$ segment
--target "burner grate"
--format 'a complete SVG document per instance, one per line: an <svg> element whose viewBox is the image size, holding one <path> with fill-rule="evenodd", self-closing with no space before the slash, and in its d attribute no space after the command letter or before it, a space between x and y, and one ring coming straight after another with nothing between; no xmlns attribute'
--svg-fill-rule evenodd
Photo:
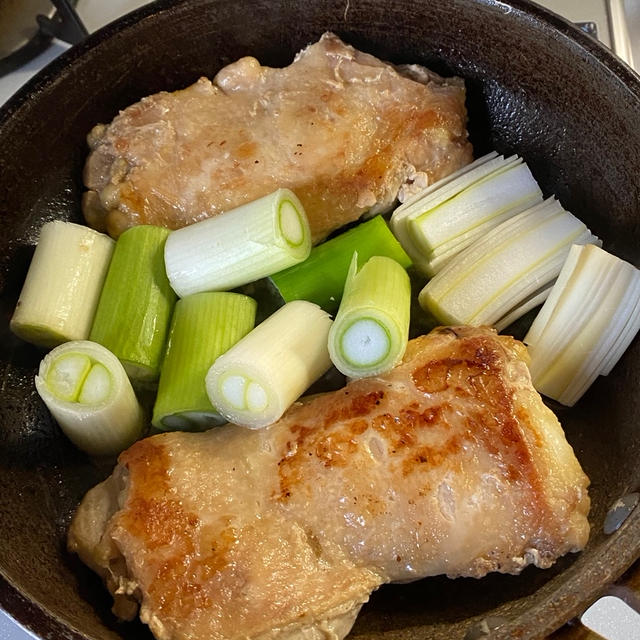
<svg viewBox="0 0 640 640"><path fill-rule="evenodd" d="M24 2L18 1L3 2L0 6L0 22L3 26L2 35L0 39L0 77L15 71L21 68L49 47L54 37L72 45L78 43L89 34L75 11L76 0L31 0Z"/></svg>

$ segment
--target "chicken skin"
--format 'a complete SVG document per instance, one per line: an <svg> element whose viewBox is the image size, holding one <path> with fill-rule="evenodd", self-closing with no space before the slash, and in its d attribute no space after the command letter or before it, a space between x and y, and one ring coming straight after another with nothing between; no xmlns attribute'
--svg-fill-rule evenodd
<svg viewBox="0 0 640 640"><path fill-rule="evenodd" d="M315 242L366 212L373 214L390 209L400 192L426 186L470 162L473 150L467 139L464 83L458 78L444 79L416 64L397 68L346 45L333 34L327 34L297 55L292 65L281 69L262 67L255 58L245 57L220 70L212 82L204 77L184 90L154 94L123 110L109 125L97 125L88 136L91 152L85 165L83 209L88 224L115 237L131 225L150 224L176 229L238 206L284 187L292 188L306 209Z"/></svg>
<svg viewBox="0 0 640 640"><path fill-rule="evenodd" d="M556 418L530 384L524 345L486 328L441 328L410 342L403 362L386 375L352 382L342 389L297 402L275 425L254 432L231 424L205 433L169 433L142 440L121 455L114 474L88 493L75 515L69 534L69 547L102 576L115 599L115 613L132 618L140 605L140 617L160 640L285 639L344 638L371 592L382 584L437 575L481 577L492 571L518 573L529 564L547 568L561 555L583 549L589 534L587 480Z"/></svg>

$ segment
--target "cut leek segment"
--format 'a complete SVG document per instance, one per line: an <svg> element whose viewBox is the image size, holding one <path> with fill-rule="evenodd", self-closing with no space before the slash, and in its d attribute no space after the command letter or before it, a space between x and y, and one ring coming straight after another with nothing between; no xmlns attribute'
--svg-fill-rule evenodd
<svg viewBox="0 0 640 640"><path fill-rule="evenodd" d="M542 193L526 164L517 156L505 158L492 153L479 159L456 174L455 178L442 180L423 192L422 196L404 204L395 211L391 218L391 227L394 233L417 267L426 274L433 275L451 258L489 230L508 218L542 201Z"/></svg>
<svg viewBox="0 0 640 640"><path fill-rule="evenodd" d="M498 324L506 317L512 323L528 309L527 301L535 294L539 302L544 295L544 290L558 275L572 244L585 244L598 241L580 220L563 209L556 199L549 199L515 216L489 232L451 260L424 288L419 295L420 305L446 324L467 324L475 326Z"/></svg>
<svg viewBox="0 0 640 640"><path fill-rule="evenodd" d="M454 172L419 191L408 198L399 206L394 211L395 220L394 224L398 222L408 209L428 195L470 172L489 161L498 157L497 152L493 151L464 166Z"/></svg>
<svg viewBox="0 0 640 640"><path fill-rule="evenodd" d="M86 339L89 333L115 244L111 238L84 226L62 221L54 221L44 224L14 313L10 323L11 330L25 341L44 347L53 347L66 341Z"/></svg>
<svg viewBox="0 0 640 640"><path fill-rule="evenodd" d="M376 256L370 258L358 271L358 257L354 254L347 279L342 301L334 323L329 333L329 353L336 368L348 377L357 378L377 375L389 370L402 359L407 345L410 319L411 291L410 280L404 268L391 258Z"/></svg>
<svg viewBox="0 0 640 640"><path fill-rule="evenodd" d="M488 154L459 170L460 174L453 179L445 178L432 185L422 192L419 197L413 198L411 202L403 204L394 211L390 220L391 228L403 247L414 261L422 259L422 254L419 248L414 246L408 230L408 224L412 219L441 204L452 198L462 191L500 168L521 162L520 158L513 156L507 159L493 154Z"/></svg>
<svg viewBox="0 0 640 640"><path fill-rule="evenodd" d="M118 239L90 333L91 340L100 343L114 353L121 361L131 379L137 383L157 380L176 297L167 280L163 258L164 245L169 232L166 228L143 225L127 229Z"/></svg>
<svg viewBox="0 0 640 640"><path fill-rule="evenodd" d="M273 274L305 260L311 249L311 237L308 221L302 205L294 193L287 189L280 189L271 194L232 210L172 232L165 246L165 259L168 278L175 292L181 297L203 291L226 291Z"/></svg>
<svg viewBox="0 0 640 640"><path fill-rule="evenodd" d="M461 251L473 241L508 218L542 201L542 193L526 164L520 163L504 169L499 169L488 176L476 182L449 200L411 219L406 223L412 243L423 256L423 262L454 249Z"/></svg>
<svg viewBox="0 0 640 640"><path fill-rule="evenodd" d="M212 405L206 392L205 377L214 361L249 332L254 326L257 305L253 299L241 294L225 292L202 292L181 299L176 303L153 412L152 424L160 430L182 430L197 431L206 429L227 421Z"/></svg>
<svg viewBox="0 0 640 640"><path fill-rule="evenodd" d="M394 210L390 222L391 229L404 245L404 223L415 215L419 215L434 203L443 202L452 197L474 182L491 173L505 161L504 157L499 155L495 152L491 152L434 183L412 197ZM515 156L507 161L517 161Z"/></svg>
<svg viewBox="0 0 640 640"><path fill-rule="evenodd" d="M329 369L331 364L327 344L328 335L332 322L328 314L315 304L306 301L298 300L286 304L259 325L215 361L206 376L207 393L213 406L231 422L251 428L260 428L271 424L280 418L286 409L316 380Z"/></svg>
<svg viewBox="0 0 640 640"><path fill-rule="evenodd" d="M572 245L556 280L536 317L530 327L527 333L527 344L535 344L539 339L541 333L550 318L561 295L564 290L571 275L577 264L580 253L580 245Z"/></svg>
<svg viewBox="0 0 640 640"><path fill-rule="evenodd" d="M531 359L530 370L534 385L538 391L568 406L573 406L599 375L607 375L640 329L640 270L594 245L578 246L573 246L548 299L537 316L524 340L528 346Z"/></svg>
<svg viewBox="0 0 640 640"><path fill-rule="evenodd" d="M600 375L607 376L624 353L640 329L640 293L636 293L640 286L640 278L636 278L635 286L627 302L630 306L630 311L626 321L615 342L605 357L602 363L602 367Z"/></svg>
<svg viewBox="0 0 640 640"><path fill-rule="evenodd" d="M406 269L412 262L380 215L369 220L313 248L307 260L271 276L271 281L286 303L300 298L317 304L329 313L335 312L338 308L354 251L357 251L359 266L375 255L386 256L393 259Z"/></svg>
<svg viewBox="0 0 640 640"><path fill-rule="evenodd" d="M41 362L35 384L38 393L66 436L80 449L93 456L99 457L115 455L129 446L141 436L143 427L143 413L124 369L117 357L101 345L88 341L68 341L49 352Z"/></svg>
<svg viewBox="0 0 640 640"><path fill-rule="evenodd" d="M526 299L518 306L494 324L494 328L499 332L501 332L521 317L530 311L543 304L548 297L552 289L553 285L548 285L543 288Z"/></svg>

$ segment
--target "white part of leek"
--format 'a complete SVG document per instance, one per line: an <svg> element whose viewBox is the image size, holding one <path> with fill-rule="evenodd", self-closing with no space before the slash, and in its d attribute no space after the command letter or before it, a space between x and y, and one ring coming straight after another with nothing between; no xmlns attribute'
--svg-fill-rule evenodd
<svg viewBox="0 0 640 640"><path fill-rule="evenodd" d="M559 291L559 295L554 291L549 304L554 306L552 312L548 314L544 304L540 313L549 317L535 342L528 333L524 340L533 358L529 368L533 379L540 381L545 372L550 371L568 343L577 338L599 306L598 296L593 293L612 286L615 275L611 269L601 269L593 272L590 280L585 280L582 273L584 268L582 249L575 244L573 250L578 252L578 259L574 266L570 260L565 267L572 270L568 276L561 271L557 281L558 285L555 289ZM535 319L532 328L537 324Z"/></svg>
<svg viewBox="0 0 640 640"><path fill-rule="evenodd" d="M542 192L526 164L521 163L503 170L499 170L471 185L451 199L408 221L408 231L414 246L419 248L423 254L429 255L438 250L442 252L456 245L461 249L467 246L472 240L508 217L526 209L543 200Z"/></svg>
<svg viewBox="0 0 640 640"><path fill-rule="evenodd" d="M573 406L598 376L608 373L615 364L640 328L640 273L638 269L593 245L574 246L549 297L525 338L531 358L530 371L535 386L542 393L568 406Z"/></svg>
<svg viewBox="0 0 640 640"><path fill-rule="evenodd" d="M424 287L419 297L420 304L431 311L441 322L479 326L497 323L506 315L511 314L527 299L557 277L572 243L588 243L594 238L585 225L571 214L565 211L557 201L550 199L515 216L493 229L454 258Z"/></svg>
<svg viewBox="0 0 640 640"><path fill-rule="evenodd" d="M539 252L539 261L533 265L531 261L521 263L521 271L509 281L503 281L503 288L487 299L477 309L470 321L475 325L498 322L505 314L513 315L516 307L522 311L521 302L540 289L540 285L552 282L558 275L570 246L573 242L581 244L589 242L591 235L588 230L584 234L575 224L577 218L569 219L564 218L554 224L550 223L541 231L548 240L547 248L537 242L538 238L528 238L529 242L518 251L513 253ZM558 242L554 245L550 238L557 234Z"/></svg>
<svg viewBox="0 0 640 640"><path fill-rule="evenodd" d="M497 151L492 151L464 166L445 177L426 187L422 190L414 194L394 210L394 214L396 217L396 223L409 208L430 194L468 173L498 156Z"/></svg>
<svg viewBox="0 0 640 640"><path fill-rule="evenodd" d="M565 287L577 264L581 252L580 245L573 244L571 247L555 283L546 300L544 305L536 316L528 331L524 340L525 344L532 346L536 344L541 334L549 320Z"/></svg>
<svg viewBox="0 0 640 640"><path fill-rule="evenodd" d="M270 275L305 260L311 251L311 238L308 221L302 205L294 193L287 189L279 189L273 193L229 211L172 232L165 243L165 265L171 286L180 297L204 291L226 291Z"/></svg>
<svg viewBox="0 0 640 640"><path fill-rule="evenodd" d="M357 366L369 366L377 364L387 356L391 346L391 340L385 329L379 322L366 318L358 321L345 330L341 343L344 359Z"/></svg>
<svg viewBox="0 0 640 640"><path fill-rule="evenodd" d="M124 369L118 358L102 345L88 341L69 341L57 347L47 354L41 362L35 384L38 393L66 436L80 449L95 457L115 455L132 444L142 433L143 413Z"/></svg>
<svg viewBox="0 0 640 640"><path fill-rule="evenodd" d="M405 270L393 259L381 256L373 256L358 271L358 256L354 253L347 278L341 303L333 325L329 333L329 351L332 361L338 370L350 378L359 378L377 375L389 370L399 362L405 353L409 334L411 288L409 278Z"/></svg>
<svg viewBox="0 0 640 640"><path fill-rule="evenodd" d="M630 310L628 314L627 320L618 337L605 358L602 363L601 371L601 375L608 376L615 365L629 346L637 333L640 331L640 292L637 291L640 287L640 275L636 279L635 286L629 297Z"/></svg>
<svg viewBox="0 0 640 640"><path fill-rule="evenodd" d="M44 224L10 325L13 332L26 341L45 347L52 347L68 340L86 339L89 334L101 291L107 272L115 244L111 238L85 226L61 221L54 221Z"/></svg>
<svg viewBox="0 0 640 640"><path fill-rule="evenodd" d="M278 420L289 406L316 380L329 369L331 364L327 342L332 321L327 313L315 304L300 299L286 304L265 320L216 360L208 372L205 380L208 396L213 406L231 422L254 429L264 427Z"/></svg>
<svg viewBox="0 0 640 640"><path fill-rule="evenodd" d="M502 331L525 314L536 307L543 304L549 295L552 289L552 284L531 296L518 306L506 315L500 320L494 324L494 328L499 332Z"/></svg>
<svg viewBox="0 0 640 640"><path fill-rule="evenodd" d="M600 295L594 294L593 298L600 303L590 303L584 318L586 322L578 324L580 329L571 341L566 343L553 367L546 371L538 383L540 391L571 407L598 376L603 359L611 347L616 335L614 325L615 315L611 313L622 303L623 297L628 290L632 274L619 272L614 273L610 271L600 286Z"/></svg>
<svg viewBox="0 0 640 640"><path fill-rule="evenodd" d="M453 239L444 243L428 254L415 261L416 266L428 276L433 278L452 259L475 241L492 229L520 213L534 206L539 199L537 195L528 199L522 200L514 206L470 229Z"/></svg>
<svg viewBox="0 0 640 640"><path fill-rule="evenodd" d="M585 337L588 342L588 355L579 353L574 355L574 368L575 372L558 401L572 407L599 375L604 375L604 370L614 356L612 367L625 350L620 348L620 338L630 318L628 299L638 302L640 291L640 272L618 273L614 284L602 300L602 306L590 322ZM613 313L608 313L613 309L618 309Z"/></svg>
<svg viewBox="0 0 640 640"><path fill-rule="evenodd" d="M479 159L448 177L436 183L421 193L420 197L412 198L411 204L406 203L394 211L391 217L390 226L394 234L405 250L419 268L425 258L424 253L419 246L414 245L412 235L409 231L409 223L426 212L448 201L472 185L481 181L492 175L506 170L511 167L522 163L522 159L517 156L512 156L506 159L502 156L496 157L494 152Z"/></svg>

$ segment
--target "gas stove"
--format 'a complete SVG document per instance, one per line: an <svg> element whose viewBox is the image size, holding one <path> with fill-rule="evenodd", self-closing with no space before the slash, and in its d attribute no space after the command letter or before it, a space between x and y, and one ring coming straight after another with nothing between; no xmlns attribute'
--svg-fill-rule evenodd
<svg viewBox="0 0 640 640"><path fill-rule="evenodd" d="M73 21L73 16L66 17L61 26L54 4L62 4L46 0L4 0L0 4L0 106L31 77L88 32L93 32L113 20L147 3L147 0L70 0L69 4L74 6L81 23L77 26ZM579 24L582 29L608 46L621 58L630 65L640 70L640 0L537 0L540 4ZM56 31L60 37L52 37Z"/></svg>
<svg viewBox="0 0 640 640"><path fill-rule="evenodd" d="M65 3L46 0L3 0L0 4L0 105L42 68L83 37L121 16L147 3L149 0L72 0L67 3L76 10L65 16ZM585 31L602 42L629 65L640 70L640 0L536 0L542 5L578 24ZM584 624L610 640L623 640L640 636L640 615L618 598L606 596L593 605L581 618ZM37 640L33 635L0 610L0 640Z"/></svg>
<svg viewBox="0 0 640 640"><path fill-rule="evenodd" d="M0 5L0 106L28 80L50 62L83 37L127 13L149 2L148 0L71 0L67 3L57 3L47 0L1 0ZM54 4L59 4L63 7L67 4L76 10L70 15L64 15L60 18L60 10L56 11ZM76 14L79 19L78 23L74 22Z"/></svg>

